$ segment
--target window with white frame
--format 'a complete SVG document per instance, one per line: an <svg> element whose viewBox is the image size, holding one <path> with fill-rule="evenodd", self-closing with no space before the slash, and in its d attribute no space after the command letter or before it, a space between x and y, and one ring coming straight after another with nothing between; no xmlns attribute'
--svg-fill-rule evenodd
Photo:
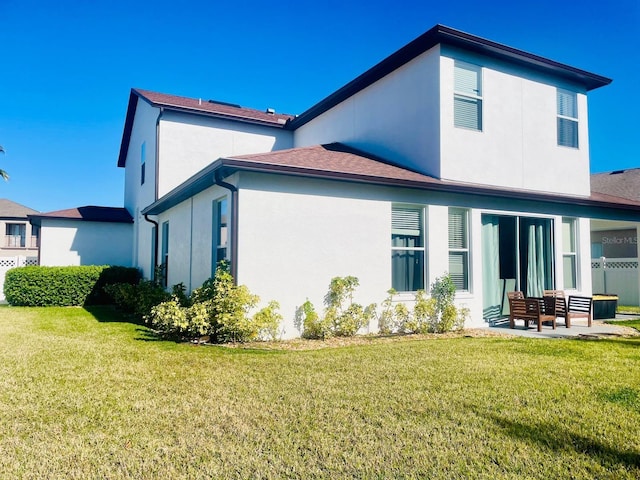
<svg viewBox="0 0 640 480"><path fill-rule="evenodd" d="M145 182L146 168L146 142L143 142L141 146L141 172L140 176L141 180L140 183L142 186Z"/></svg>
<svg viewBox="0 0 640 480"><path fill-rule="evenodd" d="M217 265L220 261L227 260L229 251L228 244L229 235L228 214L228 201L226 197L213 201L213 224L214 228L213 237L213 257L212 270L215 271Z"/></svg>
<svg viewBox="0 0 640 480"><path fill-rule="evenodd" d="M577 246L576 223L576 219L572 218L563 218L562 222L563 254L563 273L564 281L563 285L564 289L578 289L577 254Z"/></svg>
<svg viewBox="0 0 640 480"><path fill-rule="evenodd" d="M459 291L469 291L469 240L468 217L468 210L460 208L456 208L450 207L448 213L448 235L449 257L449 273L454 284Z"/></svg>
<svg viewBox="0 0 640 480"><path fill-rule="evenodd" d="M424 290L425 280L425 248L424 207L416 206L392 205L392 237L391 241L392 273L392 288L399 292L413 292L419 290Z"/></svg>
<svg viewBox="0 0 640 480"><path fill-rule="evenodd" d="M26 245L26 224L22 223L6 223L6 237L5 246L12 248L24 248Z"/></svg>
<svg viewBox="0 0 640 480"><path fill-rule="evenodd" d="M455 61L454 68L454 126L464 128L481 131L483 127L482 116L482 68L478 66L458 61Z"/></svg>
<svg viewBox="0 0 640 480"><path fill-rule="evenodd" d="M559 146L578 148L578 122L577 93L561 89L557 89L557 141Z"/></svg>

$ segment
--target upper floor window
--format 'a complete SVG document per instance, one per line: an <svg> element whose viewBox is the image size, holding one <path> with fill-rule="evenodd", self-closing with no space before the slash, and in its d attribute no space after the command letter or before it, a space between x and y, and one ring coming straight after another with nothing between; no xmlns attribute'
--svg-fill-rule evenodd
<svg viewBox="0 0 640 480"><path fill-rule="evenodd" d="M24 248L26 245L26 224L22 223L6 223L6 239L5 246L13 248Z"/></svg>
<svg viewBox="0 0 640 480"><path fill-rule="evenodd" d="M454 68L454 126L459 127L482 131L482 70L479 66L468 64L463 62L455 61Z"/></svg>
<svg viewBox="0 0 640 480"><path fill-rule="evenodd" d="M578 148L578 120L577 97L576 93L561 89L557 89L557 129L558 145L567 147Z"/></svg>
<svg viewBox="0 0 640 480"><path fill-rule="evenodd" d="M392 271L392 288L399 292L411 292L424 289L425 277L425 245L424 222L424 207L392 205L392 237L391 241Z"/></svg>
<svg viewBox="0 0 640 480"><path fill-rule="evenodd" d="M448 217L448 235L449 257L449 273L454 284L459 291L469 291L469 243L468 212L466 209L456 208L449 208Z"/></svg>
<svg viewBox="0 0 640 480"><path fill-rule="evenodd" d="M146 142L143 142L141 146L141 172L140 179L141 177L140 183L142 186L145 182L146 167Z"/></svg>

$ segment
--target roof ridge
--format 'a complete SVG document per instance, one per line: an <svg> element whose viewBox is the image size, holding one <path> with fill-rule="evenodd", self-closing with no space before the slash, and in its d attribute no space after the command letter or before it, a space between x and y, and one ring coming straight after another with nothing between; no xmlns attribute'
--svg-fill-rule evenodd
<svg viewBox="0 0 640 480"><path fill-rule="evenodd" d="M150 97L156 95L184 100L190 102L199 102L198 106L215 105L232 109L248 111L259 113L265 115L271 115L275 118L280 117L286 117L295 118L295 114L281 113L272 113L252 107L243 106L238 104L199 97L198 98L170 93L165 93L152 90L136 88L132 88L132 90L152 103L159 103ZM190 108L176 103L174 107Z"/></svg>

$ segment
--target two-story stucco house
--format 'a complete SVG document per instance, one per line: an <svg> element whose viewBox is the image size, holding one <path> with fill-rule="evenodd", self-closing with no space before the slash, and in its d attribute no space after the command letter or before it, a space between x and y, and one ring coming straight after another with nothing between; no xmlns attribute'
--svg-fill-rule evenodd
<svg viewBox="0 0 640 480"><path fill-rule="evenodd" d="M247 109L234 105L136 90L131 92L118 165L126 169L125 206L134 217L133 260L149 278L156 265L166 264L168 285L183 282L190 291L212 275L218 260L229 259L236 279L266 300L280 301L285 337L295 337L294 312L307 298L320 307L331 277L353 275L361 280L356 300L364 304L382 301L391 286L398 291L397 301L410 301L417 289L428 289L435 278L449 271L457 286L456 301L471 309L471 326L483 326L499 317L505 307L505 292L518 288L533 296L553 287L588 294L592 291L590 256L590 218L637 222L640 202L590 192L587 93L610 83L610 79L443 26L437 25L297 117Z"/></svg>

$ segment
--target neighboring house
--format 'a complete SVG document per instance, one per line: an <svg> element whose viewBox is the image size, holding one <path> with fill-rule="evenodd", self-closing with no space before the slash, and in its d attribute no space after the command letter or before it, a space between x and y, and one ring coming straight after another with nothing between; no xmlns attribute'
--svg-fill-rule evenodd
<svg viewBox="0 0 640 480"><path fill-rule="evenodd" d="M572 293L591 294L590 224L592 219L637 222L640 202L590 192L587 92L611 83L607 78L443 26L436 26L297 117L216 102L131 90L118 164L125 169L125 206L133 215L133 261L149 278L157 265L166 264L169 285L181 282L191 291L212 275L218 260L229 259L235 278L266 301L276 299L282 306L284 337L295 337L295 310L308 298L320 309L331 277L353 275L361 281L355 300L364 304L382 301L391 287L398 291L395 300L412 302L416 290L428 288L435 278L449 271L457 287L456 301L471 309L471 327L497 321L505 309L506 290L520 289L530 296L541 295L543 289L560 288Z"/></svg>
<svg viewBox="0 0 640 480"><path fill-rule="evenodd" d="M637 223L633 222L602 220L592 220L591 225L591 248L593 284L594 291L611 292L619 295L621 304L628 305L638 305L640 301L640 270L638 266L638 250L637 246L638 234ZM592 192L604 195L611 195L628 199L633 201L640 202L640 168L636 168L593 174L591 176L591 186Z"/></svg>
<svg viewBox="0 0 640 480"><path fill-rule="evenodd" d="M76 208L45 213L36 213L28 216L32 225L40 229L41 239L39 253L39 264L45 266L94 265L113 265L132 266L131 246L133 234L133 220L127 210L122 208L90 206Z"/></svg>
<svg viewBox="0 0 640 480"><path fill-rule="evenodd" d="M0 199L0 230L4 236L0 248L0 257L13 257L18 255L30 257L37 256L39 241L39 228L31 226L27 217L32 214L37 214L37 211L7 199Z"/></svg>
<svg viewBox="0 0 640 480"><path fill-rule="evenodd" d="M5 273L12 268L29 265L36 265L38 260L39 228L28 223L28 215L38 213L37 211L7 199L0 199L0 232L4 234L0 247L0 302L5 301L3 292Z"/></svg>

